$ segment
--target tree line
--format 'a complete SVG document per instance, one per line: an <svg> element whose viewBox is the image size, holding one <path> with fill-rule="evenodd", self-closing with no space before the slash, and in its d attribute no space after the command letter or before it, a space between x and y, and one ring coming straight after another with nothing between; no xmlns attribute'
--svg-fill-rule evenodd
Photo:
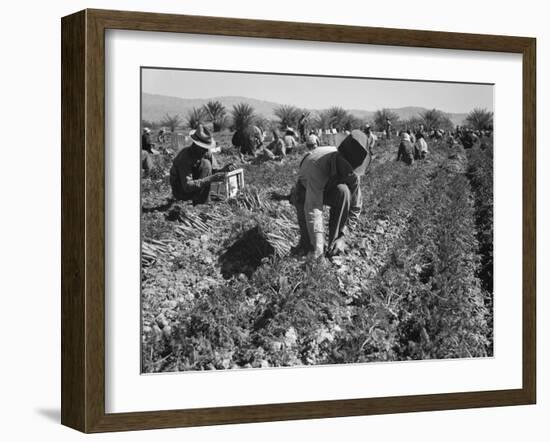
<svg viewBox="0 0 550 442"><path fill-rule="evenodd" d="M397 113L386 108L375 111L371 121L359 118L344 108L336 106L317 112L291 105L281 105L274 109L275 120L269 120L263 116L256 113L253 107L245 102L234 105L230 111L219 101L210 100L204 106L191 108L183 118L180 114L167 114L158 122L142 120L143 126L154 127L166 127L172 132L181 127L192 129L197 128L199 124L211 124L214 132L218 132L227 128L234 130L252 125L257 125L265 131L272 129L283 129L287 127L296 127L302 117L306 118L308 128L325 130L330 129L335 129L339 131L361 128L368 124L376 131L383 131L388 120L392 122L392 127L398 130L404 130L422 125L427 130L437 129L452 130L454 126L448 114L438 109L431 109L423 111L408 119L401 119ZM478 130L493 130L493 112L480 108L476 108L469 112L462 125Z"/></svg>

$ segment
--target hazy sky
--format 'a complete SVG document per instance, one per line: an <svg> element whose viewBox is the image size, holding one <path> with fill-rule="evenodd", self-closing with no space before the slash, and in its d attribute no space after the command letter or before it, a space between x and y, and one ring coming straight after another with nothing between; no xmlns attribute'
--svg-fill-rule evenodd
<svg viewBox="0 0 550 442"><path fill-rule="evenodd" d="M428 108L435 108L448 112L467 112L477 107L484 108L493 111L493 85L431 82L330 77L239 73L228 72L157 69L142 69L142 90L147 93L187 98L210 98L220 96L240 96L313 109L322 109L337 105L348 109L375 110L382 108L396 108L408 106L418 106Z"/></svg>

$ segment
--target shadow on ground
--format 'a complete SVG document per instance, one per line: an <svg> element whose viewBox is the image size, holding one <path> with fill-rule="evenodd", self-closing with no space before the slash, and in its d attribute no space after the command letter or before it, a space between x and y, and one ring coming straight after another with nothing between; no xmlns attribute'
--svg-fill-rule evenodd
<svg viewBox="0 0 550 442"><path fill-rule="evenodd" d="M219 257L219 263L221 266L221 272L224 278L229 279L234 275L242 273L250 277L261 264L263 258L273 255L275 251L273 246L270 244L265 235L258 226L247 231Z"/></svg>

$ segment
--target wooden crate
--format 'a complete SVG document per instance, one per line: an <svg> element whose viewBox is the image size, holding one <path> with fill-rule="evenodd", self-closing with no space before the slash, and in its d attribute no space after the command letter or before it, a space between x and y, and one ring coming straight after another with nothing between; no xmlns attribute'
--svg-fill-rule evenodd
<svg viewBox="0 0 550 442"><path fill-rule="evenodd" d="M240 190L244 189L244 172L242 168L240 168L233 171L227 173L223 182L213 183L213 190L217 193L224 196L227 199L233 198L237 195Z"/></svg>

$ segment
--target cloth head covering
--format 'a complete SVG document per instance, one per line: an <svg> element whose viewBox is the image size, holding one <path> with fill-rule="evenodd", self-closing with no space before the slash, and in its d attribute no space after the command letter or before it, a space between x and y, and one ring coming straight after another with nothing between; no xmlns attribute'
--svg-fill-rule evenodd
<svg viewBox="0 0 550 442"><path fill-rule="evenodd" d="M369 152L367 146L367 136L362 130L355 129L341 141L337 147L338 150L351 165L357 175L363 175L368 164L369 156Z"/></svg>

